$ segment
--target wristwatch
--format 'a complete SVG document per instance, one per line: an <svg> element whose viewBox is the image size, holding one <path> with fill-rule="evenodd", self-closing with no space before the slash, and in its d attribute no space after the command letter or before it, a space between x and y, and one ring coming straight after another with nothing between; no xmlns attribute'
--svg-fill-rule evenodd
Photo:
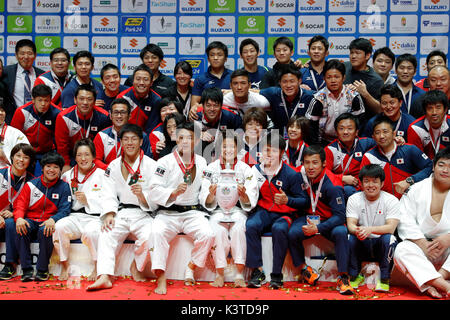
<svg viewBox="0 0 450 320"><path fill-rule="evenodd" d="M413 178L412 177L408 177L404 180L409 184L410 184L410 186L414 184L415 182Z"/></svg>

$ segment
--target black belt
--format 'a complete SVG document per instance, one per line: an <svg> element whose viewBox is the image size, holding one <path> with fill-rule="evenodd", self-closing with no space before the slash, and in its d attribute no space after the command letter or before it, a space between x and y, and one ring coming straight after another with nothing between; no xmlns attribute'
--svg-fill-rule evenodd
<svg viewBox="0 0 450 320"><path fill-rule="evenodd" d="M135 208L140 209L142 208L138 205L133 204L119 203L118 210L119 211L126 208Z"/></svg>
<svg viewBox="0 0 450 320"><path fill-rule="evenodd" d="M201 206L199 205L190 205L186 206L176 205L174 204L167 208L162 209L165 210L172 211L183 212L193 210L198 210L203 211Z"/></svg>
<svg viewBox="0 0 450 320"><path fill-rule="evenodd" d="M96 216L101 216L99 215L101 214L89 213L86 212L84 207L81 208L77 210L72 210L72 212L74 212L86 214Z"/></svg>

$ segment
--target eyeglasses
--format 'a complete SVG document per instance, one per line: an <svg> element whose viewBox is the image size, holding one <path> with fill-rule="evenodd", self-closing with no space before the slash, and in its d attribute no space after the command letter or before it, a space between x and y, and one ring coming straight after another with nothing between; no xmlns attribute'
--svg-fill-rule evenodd
<svg viewBox="0 0 450 320"><path fill-rule="evenodd" d="M52 59L52 62L59 63L64 63L68 62L68 59L61 59L55 58L57 59Z"/></svg>
<svg viewBox="0 0 450 320"><path fill-rule="evenodd" d="M123 116L128 114L128 111L112 111L111 114L117 116L117 115L121 115Z"/></svg>

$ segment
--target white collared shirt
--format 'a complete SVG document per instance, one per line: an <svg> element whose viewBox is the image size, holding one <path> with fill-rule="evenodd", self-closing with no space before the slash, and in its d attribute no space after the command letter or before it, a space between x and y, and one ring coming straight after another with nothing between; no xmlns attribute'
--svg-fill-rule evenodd
<svg viewBox="0 0 450 320"><path fill-rule="evenodd" d="M17 107L19 107L25 104L24 97L24 85L25 81L24 74L23 75L24 70L20 64L18 62L17 67L14 90L13 95L13 96L16 103ZM30 97L31 95L31 90L36 79L36 74L34 69L33 66L30 70L30 75L29 73L30 81Z"/></svg>

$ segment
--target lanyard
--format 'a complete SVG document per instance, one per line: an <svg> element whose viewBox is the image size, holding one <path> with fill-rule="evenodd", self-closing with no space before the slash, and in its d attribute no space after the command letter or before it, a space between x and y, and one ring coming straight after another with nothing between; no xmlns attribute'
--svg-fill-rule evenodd
<svg viewBox="0 0 450 320"><path fill-rule="evenodd" d="M134 171L130 165L125 161L124 156L123 154L122 156L122 161L125 167L131 176L129 184L130 185L134 184L138 181L140 172L140 167L144 154L143 150L141 148L139 156L139 162L138 167L136 171Z"/></svg>
<svg viewBox="0 0 450 320"><path fill-rule="evenodd" d="M74 194L77 190L78 192L78 184L84 184L90 176L94 173L97 168L94 163L93 165L89 172L87 173L81 182L79 182L78 177L78 163L74 168L74 175L71 181L71 187Z"/></svg>
<svg viewBox="0 0 450 320"><path fill-rule="evenodd" d="M116 155L117 158L120 153L121 155L121 145L119 140L118 142L118 137L117 132L115 132L114 128L112 128L112 132L114 136L115 140L115 145L114 143Z"/></svg>
<svg viewBox="0 0 450 320"><path fill-rule="evenodd" d="M319 91L323 86L325 82L323 79L322 82L320 86L317 85L317 81L315 77L314 72L311 68L309 71L313 82L317 92L318 91Z"/></svg>
<svg viewBox="0 0 450 320"><path fill-rule="evenodd" d="M367 214L367 222L369 227L372 226L374 226L374 223L378 213L379 213L379 208L381 201L381 193L379 197L376 201L377 201L377 206L375 211L376 212L372 214L372 221L370 225L369 220L369 212L368 208L371 207L368 205L368 201L365 195L363 196L364 198L366 214Z"/></svg>
<svg viewBox="0 0 450 320"><path fill-rule="evenodd" d="M410 110L412 98L412 92L413 88L407 93L405 94L402 88L397 84L397 85L402 93L403 99L406 104L407 111L409 112ZM408 100L407 102L406 95L408 95L409 93Z"/></svg>
<svg viewBox="0 0 450 320"><path fill-rule="evenodd" d="M82 128L82 135L81 133L82 138L88 138L90 133L91 125L91 121L93 117L94 113L93 113L90 118L89 121L89 125L87 131L84 129L84 125ZM77 120L77 124L81 127L79 120L78 114L76 108L75 110L75 115ZM83 136L83 132L84 130L85 134ZM85 122L87 121L85 120L84 120Z"/></svg>
<svg viewBox="0 0 450 320"><path fill-rule="evenodd" d="M311 203L312 213L315 214L317 206L320 196L320 192L324 181L325 175L326 174L324 174L319 183L319 184L318 188L316 192L316 196L314 199L314 194L312 190L312 185L306 175L305 169L306 168L302 167L301 171L300 171L304 182L306 183L308 188L309 188L309 192Z"/></svg>
<svg viewBox="0 0 450 320"><path fill-rule="evenodd" d="M301 155L303 154L304 146L305 148L305 144L303 141L302 143L298 145L294 155L298 153L298 157L294 164L297 167L301 165ZM285 151L287 156L287 163L291 164L290 161L289 148L289 144L287 143Z"/></svg>
<svg viewBox="0 0 450 320"><path fill-rule="evenodd" d="M179 166L183 173L183 179L185 183L190 184L192 183L192 175L191 171L195 164L195 154L192 154L192 157L189 165L186 167L180 157L177 151L175 149L174 154L174 156Z"/></svg>
<svg viewBox="0 0 450 320"><path fill-rule="evenodd" d="M7 129L7 125L5 122L4 124L0 134L0 143L4 141L5 135Z"/></svg>
<svg viewBox="0 0 450 320"><path fill-rule="evenodd" d="M345 154L340 163L340 165L342 169L342 173L345 174L346 170L347 171L354 156L356 148L358 141L356 138L352 149L351 150L351 155L348 160L344 168L344 164ZM339 152L342 152L341 149L339 141L338 140L337 147Z"/></svg>
<svg viewBox="0 0 450 320"><path fill-rule="evenodd" d="M402 111L400 111L400 117L394 130L396 133L397 133L401 123L402 119Z"/></svg>
<svg viewBox="0 0 450 320"><path fill-rule="evenodd" d="M23 180L21 185L19 189L15 194L13 198L12 193L11 181L13 178L11 170L11 167L9 167L8 170L8 178L7 182L8 188L8 198L9 202L11 205L12 206L14 201L15 201L23 187L24 187L25 183L26 171L25 174L20 177L18 182L21 182L19 181Z"/></svg>
<svg viewBox="0 0 450 320"><path fill-rule="evenodd" d="M286 115L288 119L288 120L293 117L296 113L297 109L300 107L303 90L300 87L300 93L299 100L297 104L291 114L291 116L289 116L289 114L286 103L283 92L281 90L281 96L282 102Z"/></svg>
<svg viewBox="0 0 450 320"><path fill-rule="evenodd" d="M436 154L439 150L440 146L440 138L442 134L442 131L440 127L439 129L439 133L435 140L434 135L434 134L433 130L430 125L430 139L432 145L434 149L434 153Z"/></svg>

